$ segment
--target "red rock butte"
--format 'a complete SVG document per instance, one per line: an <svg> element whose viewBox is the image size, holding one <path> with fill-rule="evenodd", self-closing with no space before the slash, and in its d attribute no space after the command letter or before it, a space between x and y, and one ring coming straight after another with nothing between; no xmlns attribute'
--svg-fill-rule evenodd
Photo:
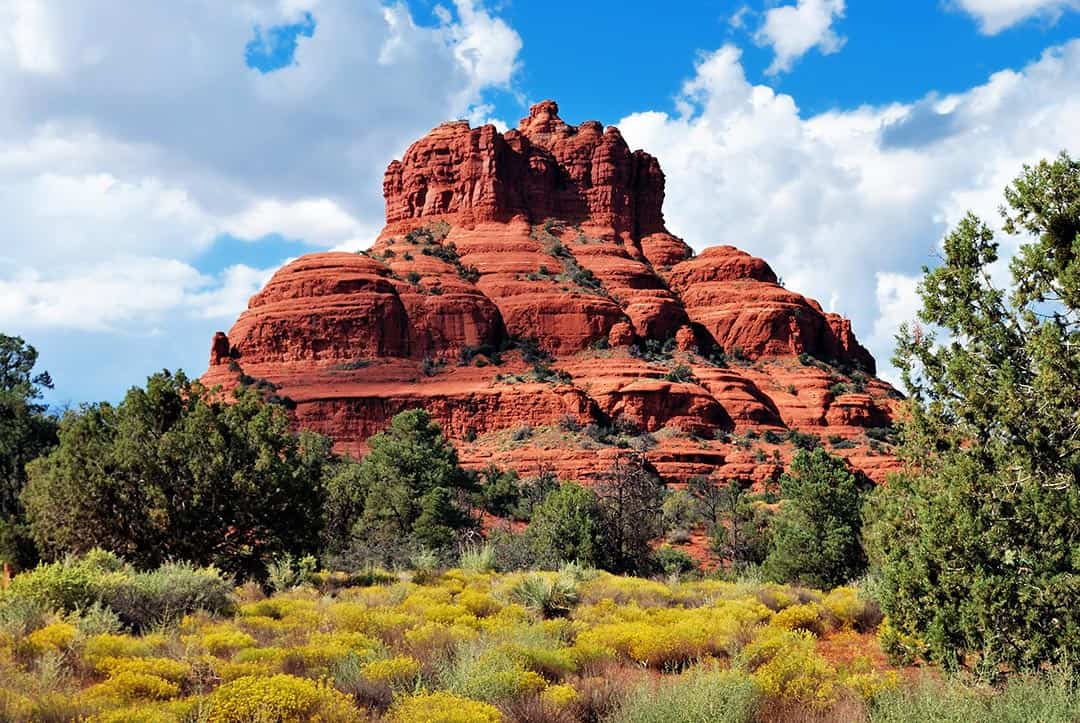
<svg viewBox="0 0 1080 723"><path fill-rule="evenodd" d="M501 133L491 124L472 129L465 121L444 123L416 142L385 173L386 225L371 249L357 253L312 253L278 270L228 332L215 335L205 383L225 388L266 380L291 401L296 425L329 435L341 451L362 455L365 441L400 411L423 406L437 418L469 467L496 464L528 475L549 468L564 479L593 480L628 448L637 449L666 481L679 484L696 475L760 482L775 477L810 434L876 480L897 466L885 441L898 394L874 375L874 360L855 338L849 321L780 284L769 264L732 246L714 246L698 254L666 229L663 216L664 176L657 160L643 150L631 151L618 130L590 120L574 127L561 120L554 101L536 103L516 129Z"/></svg>

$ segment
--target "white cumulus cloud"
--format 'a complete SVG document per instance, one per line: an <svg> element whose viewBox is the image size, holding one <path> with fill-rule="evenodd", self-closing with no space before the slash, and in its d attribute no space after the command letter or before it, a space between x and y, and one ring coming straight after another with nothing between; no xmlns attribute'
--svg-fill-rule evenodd
<svg viewBox="0 0 1080 723"><path fill-rule="evenodd" d="M845 0L798 0L795 5L784 5L767 10L764 14L764 21L755 35L755 40L761 45L769 45L773 50L776 56L766 71L769 75L789 71L796 61L815 47L823 54L835 53L841 49L846 40L832 29L834 22L845 15Z"/></svg>
<svg viewBox="0 0 1080 723"><path fill-rule="evenodd" d="M981 31L988 35L994 35L1016 24L1031 18L1039 17L1054 22L1065 12L1080 10L1080 0L953 0L956 7L975 18Z"/></svg>
<svg viewBox="0 0 1080 723"><path fill-rule="evenodd" d="M435 26L418 25L405 5L333 0L260 0L238 4L188 2L119 4L98 0L70 4L57 0L0 2L0 18L10 21L0 52L0 214L9 220L0 256L14 266L92 263L114 254L133 254L190 261L224 232L251 239L275 233L322 247L368 242L382 222L381 175L386 163L404 150L406 144L446 118L468 114L487 88L508 86L522 45L517 33L475 0L457 0L456 13ZM311 37L298 37L293 63L268 74L244 64L244 46L255 37L253 30L297 22L308 12L316 25Z"/></svg>
<svg viewBox="0 0 1080 723"><path fill-rule="evenodd" d="M406 3L345 0L246 0L242 4L186 0L164 3L118 3L107 0L0 0L0 216L6 220L0 246L0 331L41 339L67 330L116 336L115 358L137 369L139 355L123 351L148 332L185 334L179 364L199 373L211 333L242 309L269 271L244 264L209 270L200 263L225 233L253 242L274 234L318 248L359 248L369 243L382 225L381 171L411 141L447 118L489 113L484 94L491 88L509 89L519 64L520 36L480 0L455 0L435 24L417 22ZM297 37L292 61L268 74L245 65L245 48L252 40L266 52L273 28L303 22L314 31ZM83 394L95 394L92 381L80 380Z"/></svg>
<svg viewBox="0 0 1080 723"><path fill-rule="evenodd" d="M794 98L746 80L737 48L725 46L703 57L683 88L675 114L652 111L632 114L618 123L629 143L657 155L668 178L665 214L669 228L697 248L720 243L734 244L768 260L791 287L852 318L857 332L887 373L897 324L915 315L914 288L921 266L934 264L943 234L970 209L995 223L1003 189L1025 164L1070 148L1075 155L1080 134L1080 40L1049 50L1027 67L994 73L981 85L951 96L929 96L914 103L864 107L803 117ZM1015 251L1015 240L1002 236L1004 256Z"/></svg>

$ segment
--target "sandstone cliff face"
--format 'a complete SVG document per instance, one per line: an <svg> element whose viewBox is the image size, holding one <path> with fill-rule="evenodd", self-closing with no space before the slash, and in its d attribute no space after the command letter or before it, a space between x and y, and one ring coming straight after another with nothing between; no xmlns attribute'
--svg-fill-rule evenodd
<svg viewBox="0 0 1080 723"><path fill-rule="evenodd" d="M696 254L663 226L664 176L655 157L629 148L617 130L591 121L572 127L559 118L556 103L544 101L508 133L458 122L440 125L388 166L384 182L387 224L369 252L310 254L280 269L228 332L216 334L204 383L229 386L264 378L295 403L296 424L331 435L340 449L361 454L366 440L401 410L422 405L440 420L469 465L501 464L528 474L550 467L566 479L588 480L604 472L623 447L638 447L666 481L679 483L695 475L763 481L774 477L811 434L878 480L895 467L886 436L897 394L873 376L875 362L854 336L849 322L781 285L766 262L728 245Z"/></svg>

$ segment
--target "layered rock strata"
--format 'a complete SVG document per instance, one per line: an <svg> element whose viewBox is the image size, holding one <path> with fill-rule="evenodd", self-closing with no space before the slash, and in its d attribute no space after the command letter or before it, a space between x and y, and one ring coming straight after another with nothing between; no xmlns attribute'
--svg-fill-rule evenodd
<svg viewBox="0 0 1080 723"><path fill-rule="evenodd" d="M874 360L856 339L848 321L782 285L766 262L728 245L697 253L666 230L662 213L665 180L657 160L643 151L631 151L617 129L590 120L575 127L560 120L554 101L536 104L517 129L501 133L492 126L470 128L465 121L443 124L412 145L385 174L386 225L371 249L360 253L316 253L299 258L277 272L228 332L215 335L205 382L225 388L264 379L293 402L296 424L331 435L339 449L362 455L365 441L401 410L424 406L439 419L469 465L500 464L530 474L550 467L565 479L593 480L628 448L638 449L666 481L679 484L696 475L761 482L775 477L799 446L822 443L877 480L897 466L889 451L889 428L898 394L874 375Z"/></svg>

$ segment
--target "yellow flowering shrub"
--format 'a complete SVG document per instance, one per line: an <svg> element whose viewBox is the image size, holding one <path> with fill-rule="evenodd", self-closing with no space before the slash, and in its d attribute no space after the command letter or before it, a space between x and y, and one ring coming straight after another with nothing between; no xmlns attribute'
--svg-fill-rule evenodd
<svg viewBox="0 0 1080 723"><path fill-rule="evenodd" d="M246 603L239 607L240 618L245 627L255 630L281 631L311 629L318 626L323 616L317 600L295 597L290 592L290 596L275 597Z"/></svg>
<svg viewBox="0 0 1080 723"><path fill-rule="evenodd" d="M428 622L407 631L404 636L410 649L417 651L425 651L441 649L446 650L461 642L476 639L479 634L473 629L465 626L449 625L433 622Z"/></svg>
<svg viewBox="0 0 1080 723"><path fill-rule="evenodd" d="M373 654L380 647L378 643L361 632L337 631L335 632L317 632L310 635L306 644L290 649L289 653L299 656L308 667L328 666L352 654L367 657Z"/></svg>
<svg viewBox="0 0 1080 723"><path fill-rule="evenodd" d="M694 606L724 600L742 598L753 593L746 584L714 579L681 582L675 594L675 599L683 604Z"/></svg>
<svg viewBox="0 0 1080 723"><path fill-rule="evenodd" d="M478 622L478 629L487 632L497 634L515 630L521 625L531 621L531 617L525 608L519 604L513 603L504 606L495 614L480 618Z"/></svg>
<svg viewBox="0 0 1080 723"><path fill-rule="evenodd" d="M76 627L66 622L56 622L34 631L28 636L27 640L33 652L38 653L53 650L62 650L70 647L76 636Z"/></svg>
<svg viewBox="0 0 1080 723"><path fill-rule="evenodd" d="M809 647L783 648L770 660L757 668L752 677L766 696L802 703L809 706L823 708L836 701L837 671Z"/></svg>
<svg viewBox="0 0 1080 723"><path fill-rule="evenodd" d="M366 679L377 682L384 682L392 686L401 686L415 681L421 669L421 662L409 656L397 656L392 658L372 661L363 665L360 672Z"/></svg>
<svg viewBox="0 0 1080 723"><path fill-rule="evenodd" d="M654 607L668 605L674 597L670 589L661 582L640 578L616 576L609 573L600 573L592 580L582 585L581 592L582 601L587 603L610 600L618 604L628 604L632 602L644 607Z"/></svg>
<svg viewBox="0 0 1080 723"><path fill-rule="evenodd" d="M448 624L458 624L473 627L478 627L477 617L467 608L460 604L427 601L421 598L406 605L406 609L424 621Z"/></svg>
<svg viewBox="0 0 1080 723"><path fill-rule="evenodd" d="M541 698L544 703L554 708L559 709L564 708L576 700L579 694L573 686L568 684L558 684L547 687L541 694Z"/></svg>
<svg viewBox="0 0 1080 723"><path fill-rule="evenodd" d="M155 634L138 637L127 635L104 633L89 638L84 644L82 653L85 660L93 666L101 659L112 657L116 658L125 657L147 657L152 656L162 648L166 642L164 636Z"/></svg>
<svg viewBox="0 0 1080 723"><path fill-rule="evenodd" d="M805 630L821 636L825 631L825 623L823 619L825 608L815 603L789 605L776 613L769 622L771 626L791 630Z"/></svg>
<svg viewBox="0 0 1080 723"><path fill-rule="evenodd" d="M292 628L288 621L267 616L260 616L252 615L239 618L237 623L240 628L257 636L275 636L286 632Z"/></svg>
<svg viewBox="0 0 1080 723"><path fill-rule="evenodd" d="M132 671L122 671L111 676L104 681L88 688L84 694L89 698L108 698L124 701L143 700L164 700L176 697L180 694L180 687L175 683L151 674Z"/></svg>
<svg viewBox="0 0 1080 723"><path fill-rule="evenodd" d="M575 670L579 671L584 667L591 664L614 659L616 655L615 651L601 644L578 640L572 645L564 649L566 654L574 664Z"/></svg>
<svg viewBox="0 0 1080 723"><path fill-rule="evenodd" d="M856 590L850 587L839 587L829 592L821 603L834 620L837 628L856 628L861 620L865 616L867 608L867 602L861 598Z"/></svg>
<svg viewBox="0 0 1080 723"><path fill-rule="evenodd" d="M259 648L255 647L251 647L240 650L233 656L232 662L241 663L255 662L276 664L281 662L285 658L289 651L285 648L273 646Z"/></svg>
<svg viewBox="0 0 1080 723"><path fill-rule="evenodd" d="M214 672L224 683L240 678L252 676L271 676L281 672L281 665L275 662L267 661L246 661L242 662L222 661L214 666Z"/></svg>
<svg viewBox="0 0 1080 723"><path fill-rule="evenodd" d="M518 669L502 670L480 671L468 680L462 692L473 698L490 702L538 693L546 687L547 683L543 677L535 672Z"/></svg>
<svg viewBox="0 0 1080 723"><path fill-rule="evenodd" d="M328 613L337 627L349 631L362 632L380 637L413 628L422 621L416 614L395 610L370 608L362 603L345 602L332 605Z"/></svg>
<svg viewBox="0 0 1080 723"><path fill-rule="evenodd" d="M410 591L400 603L400 607L407 609L414 609L421 610L429 606L440 604L451 604L455 592L444 587L430 585L428 586L411 586Z"/></svg>
<svg viewBox="0 0 1080 723"><path fill-rule="evenodd" d="M883 692L893 690L897 687L899 680L896 671L877 671L869 670L869 671L846 674L840 673L840 683L860 697L866 700L871 700Z"/></svg>
<svg viewBox="0 0 1080 723"><path fill-rule="evenodd" d="M240 649L256 645L256 639L249 634L239 630L223 626L204 632L199 639L199 643L211 654L224 657Z"/></svg>
<svg viewBox="0 0 1080 723"><path fill-rule="evenodd" d="M363 720L361 714L353 705L349 697L326 684L282 674L269 677L243 677L222 685L207 697L207 723L245 723L262 720L286 722L313 721L340 723Z"/></svg>
<svg viewBox="0 0 1080 723"><path fill-rule="evenodd" d="M496 613L501 609L501 605L488 593L469 589L466 589L457 595L455 602L463 607L470 613L478 618L483 618Z"/></svg>
<svg viewBox="0 0 1080 723"><path fill-rule="evenodd" d="M721 601L711 608L684 609L680 608L649 610L643 619L595 625L578 634L577 644L594 648L607 648L646 667L662 669L681 665L710 655L731 654L748 630L770 616L771 612L757 601Z"/></svg>
<svg viewBox="0 0 1080 723"><path fill-rule="evenodd" d="M620 605L609 598L589 605L579 605L572 613L572 620L588 625L616 622L630 622L648 619L651 611L640 607L635 602L625 605Z"/></svg>
<svg viewBox="0 0 1080 723"><path fill-rule="evenodd" d="M645 699L669 687L655 682L657 671L679 672L701 661L703 670L731 668L746 689L760 692L769 707L806 706L815 715L838 699L871 701L897 686L897 673L880 668L871 636L878 612L851 588L839 588L825 595L792 586L716 580L662 582L583 572L575 576L582 599L565 617L544 619L512 600L514 587L529 575L552 580L559 572L499 573L453 570L407 582L407 575L379 584L357 578L362 586L324 590L298 589L266 598L256 588L237 592L241 604L232 616L194 611L162 634L134 635L102 634L83 639L69 623L58 622L19 637L9 632L0 636L0 720L164 721L353 721L366 716L352 694L390 721L427 723L501 720L497 705L555 720L567 717L604 685L634 686ZM884 649L918 652L922 642L884 623L877 632ZM48 675L54 662L65 666L56 682ZM670 711L682 711L677 695ZM421 684L432 688L409 696Z"/></svg>
<svg viewBox="0 0 1080 723"><path fill-rule="evenodd" d="M391 723L500 723L503 719L498 709L489 704L464 698L442 691L404 697L399 699L391 709L388 718Z"/></svg>
<svg viewBox="0 0 1080 723"><path fill-rule="evenodd" d="M780 627L768 626L760 630L750 643L744 647L738 657L739 664L752 671L770 661L785 649L813 649L815 638L811 632L800 630L788 630Z"/></svg>
<svg viewBox="0 0 1080 723"><path fill-rule="evenodd" d="M204 698L200 696L192 696L187 698L160 703L140 702L136 704L97 713L87 719L87 723L179 723L183 721L200 720L199 713L204 703Z"/></svg>
<svg viewBox="0 0 1080 723"><path fill-rule="evenodd" d="M130 672L151 675L167 680L178 683L184 680L190 672L190 667L187 663L169 658L152 657L132 658L104 657L95 662L95 669L111 677L126 672Z"/></svg>
<svg viewBox="0 0 1080 723"><path fill-rule="evenodd" d="M758 588L755 592L757 599L774 611L780 611L799 602L798 599L791 589L784 585L773 583L765 583Z"/></svg>
<svg viewBox="0 0 1080 723"><path fill-rule="evenodd" d="M815 652L815 636L806 630L790 630L770 625L761 629L756 637L744 648L739 657L739 663L748 670L764 695L817 707L825 707L836 700L837 671Z"/></svg>

